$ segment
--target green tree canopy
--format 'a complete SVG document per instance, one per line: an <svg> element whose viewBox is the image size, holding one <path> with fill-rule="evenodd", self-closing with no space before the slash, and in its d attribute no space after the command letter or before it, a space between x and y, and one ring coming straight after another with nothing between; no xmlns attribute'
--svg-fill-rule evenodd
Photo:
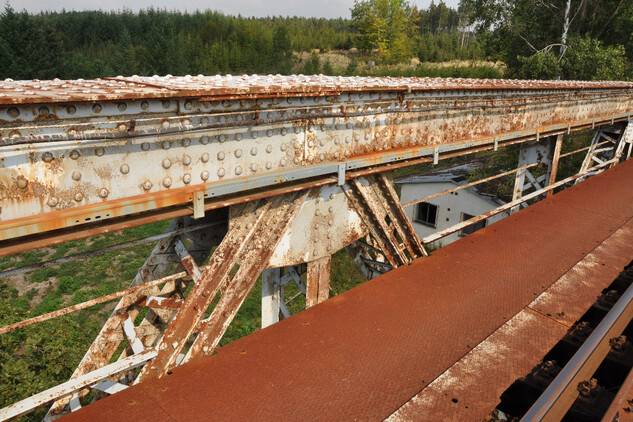
<svg viewBox="0 0 633 422"><path fill-rule="evenodd" d="M545 2L540 0L461 0L461 5L469 10L471 23L475 23L481 32L487 34L488 52L492 58L503 60L508 66L511 76L525 76L545 78L559 77L588 79L625 78L627 73L625 57L633 58L633 40L631 28L633 24L633 2L625 0L549 0ZM593 58L603 62L592 62Z"/></svg>
<svg viewBox="0 0 633 422"><path fill-rule="evenodd" d="M413 38L416 31L416 21L417 13L406 0L356 0L352 12L352 18L359 33L362 47L367 50L378 49L381 56L386 62L396 62L408 59L413 56Z"/></svg>

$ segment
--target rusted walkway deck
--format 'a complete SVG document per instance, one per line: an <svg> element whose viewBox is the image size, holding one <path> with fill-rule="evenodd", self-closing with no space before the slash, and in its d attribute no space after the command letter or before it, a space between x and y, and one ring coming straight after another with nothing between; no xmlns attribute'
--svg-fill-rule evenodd
<svg viewBox="0 0 633 422"><path fill-rule="evenodd" d="M398 411L394 419L428 419L433 412L441 412L443 420L482 420L500 394L515 378L527 372L564 333L633 257L633 164L631 160L435 252L432 256L395 270L281 322L219 349L216 355L183 365L163 379L145 382L66 416L64 420L153 420L383 420ZM467 374L467 382L437 384L441 379Z"/></svg>

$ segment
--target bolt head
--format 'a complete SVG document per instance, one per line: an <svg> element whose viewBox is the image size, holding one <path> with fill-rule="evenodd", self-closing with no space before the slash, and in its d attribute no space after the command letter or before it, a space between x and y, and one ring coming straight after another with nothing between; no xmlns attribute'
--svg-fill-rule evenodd
<svg viewBox="0 0 633 422"><path fill-rule="evenodd" d="M27 188L28 184L28 180L22 176L18 176L16 183L17 183L18 188L23 189Z"/></svg>

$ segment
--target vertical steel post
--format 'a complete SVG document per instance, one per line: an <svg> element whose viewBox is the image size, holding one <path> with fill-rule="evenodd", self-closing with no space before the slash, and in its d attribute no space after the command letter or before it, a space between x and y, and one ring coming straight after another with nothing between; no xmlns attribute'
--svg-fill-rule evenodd
<svg viewBox="0 0 633 422"><path fill-rule="evenodd" d="M548 186L555 183L556 179L561 150L563 138L563 134L560 134L556 137L554 150L552 160L549 169L549 177ZM554 190L550 190L547 194L548 197L554 194Z"/></svg>
<svg viewBox="0 0 633 422"><path fill-rule="evenodd" d="M308 263L306 301L306 309L328 299L329 295L330 270L331 262L331 257L329 256Z"/></svg>
<svg viewBox="0 0 633 422"><path fill-rule="evenodd" d="M272 269L267 269L262 272L262 295L261 304L262 308L261 319L261 327L264 328L279 321L280 304L283 299L283 287L280 279L281 269L279 268L270 268Z"/></svg>

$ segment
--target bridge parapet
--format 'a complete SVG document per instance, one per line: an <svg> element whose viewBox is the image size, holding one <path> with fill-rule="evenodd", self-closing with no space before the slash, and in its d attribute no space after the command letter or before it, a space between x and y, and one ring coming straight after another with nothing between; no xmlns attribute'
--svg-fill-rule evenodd
<svg viewBox="0 0 633 422"><path fill-rule="evenodd" d="M425 157L436 161L440 155L462 152L472 148L501 145L628 119L633 112L633 84L621 82L532 81L406 78L359 78L255 75L236 77L138 77L85 81L0 81L0 209L0 241L154 210L191 205L195 198L206 198L208 209L216 198L281 184L318 178L344 177L345 172Z"/></svg>

